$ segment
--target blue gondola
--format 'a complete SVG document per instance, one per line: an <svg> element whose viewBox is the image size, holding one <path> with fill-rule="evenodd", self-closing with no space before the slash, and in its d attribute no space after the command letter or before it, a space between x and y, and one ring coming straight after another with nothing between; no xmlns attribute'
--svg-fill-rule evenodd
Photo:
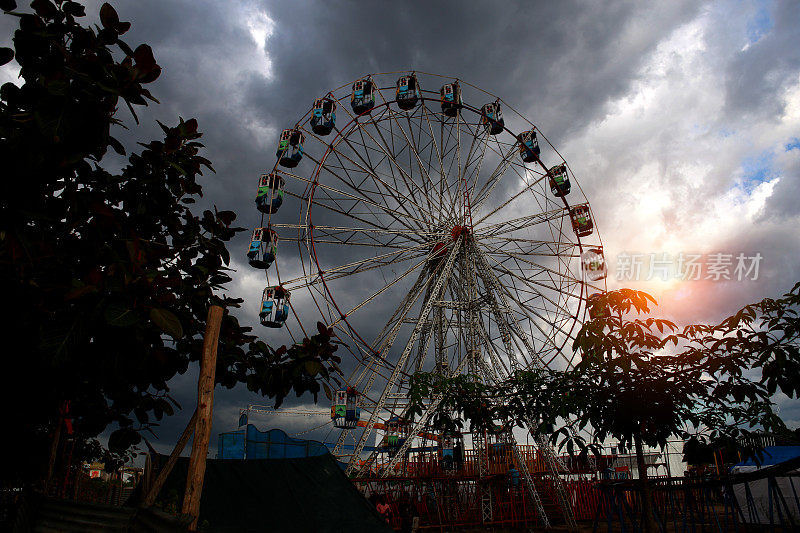
<svg viewBox="0 0 800 533"><path fill-rule="evenodd" d="M262 298L261 309L259 316L262 325L274 328L281 328L288 317L290 300L290 291L286 290L281 286L273 286L264 288Z"/></svg>
<svg viewBox="0 0 800 533"><path fill-rule="evenodd" d="M285 181L278 173L261 174L259 181L259 185L255 201L257 209L261 212L266 214L275 213L283 203Z"/></svg>
<svg viewBox="0 0 800 533"><path fill-rule="evenodd" d="M303 149L304 137L303 133L295 129L284 129L280 137L279 146L276 154L279 159L279 163L283 166L290 168L297 166L303 155Z"/></svg>
<svg viewBox="0 0 800 533"><path fill-rule="evenodd" d="M540 154L540 150L536 132L534 129L523 132L520 136L521 141L519 150L523 161L526 162L534 162Z"/></svg>
<svg viewBox="0 0 800 533"><path fill-rule="evenodd" d="M570 193L571 189L570 181L568 175L566 164L562 163L554 166L548 171L550 185L552 194L558 197L563 197Z"/></svg>
<svg viewBox="0 0 800 533"><path fill-rule="evenodd" d="M572 223L573 229L578 237L582 237L590 235L593 231L593 224L591 216L590 209L588 204L581 204L574 207L570 208L570 218Z"/></svg>
<svg viewBox="0 0 800 533"><path fill-rule="evenodd" d="M255 228L252 235L249 248L247 255L249 264L254 268L267 269L271 266L277 255L277 245L278 237L276 233L269 228Z"/></svg>
<svg viewBox="0 0 800 533"><path fill-rule="evenodd" d="M453 117L457 115L462 103L460 86L457 81L442 86L440 90L442 111L446 116Z"/></svg>
<svg viewBox="0 0 800 533"><path fill-rule="evenodd" d="M352 87L351 106L354 112L360 115L372 109L375 104L374 83L371 77L368 76L355 82Z"/></svg>
<svg viewBox="0 0 800 533"><path fill-rule="evenodd" d="M496 135L500 133L504 130L504 121L499 101L485 104L481 110L481 124L487 129L491 135Z"/></svg>
<svg viewBox="0 0 800 533"><path fill-rule="evenodd" d="M417 105L419 97L419 92L417 79L415 75L411 73L411 75L400 77L397 82L396 95L396 100L399 107L403 110L411 110Z"/></svg>
<svg viewBox="0 0 800 533"><path fill-rule="evenodd" d="M335 125L336 115L335 111L336 107L336 102L332 99L328 97L324 97L315 99L313 106L311 122L312 131L319 135L328 135L333 129Z"/></svg>

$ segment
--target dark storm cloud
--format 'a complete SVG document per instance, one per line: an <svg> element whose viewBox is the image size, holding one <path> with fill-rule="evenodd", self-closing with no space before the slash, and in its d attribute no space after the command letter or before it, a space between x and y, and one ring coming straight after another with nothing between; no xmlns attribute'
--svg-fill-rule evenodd
<svg viewBox="0 0 800 533"><path fill-rule="evenodd" d="M120 7L121 15L133 21L129 41L150 43L164 71L152 91L164 104L153 107L143 121L157 117L169 124L177 115L198 117L207 147L206 156L213 161L218 173L205 179L206 202L238 211L240 224L251 227L259 222L253 206L253 189L258 173L272 166L277 132L296 121L307 110L313 98L368 73L411 69L456 76L498 95L532 119L558 144L559 139L603 116L605 103L625 92L647 53L675 28L695 15L698 6L693 1L658 7L640 7L624 2L598 4L561 2L517 3L372 3L367 9L362 3L273 3L164 2L146 1ZM215 428L228 429L233 422L222 414L260 399L240 390L218 392ZM262 8L273 24L262 55L247 28ZM181 378L172 387L191 405L195 387L191 379ZM234 254L245 249L247 236L241 235L231 247ZM389 311L395 303L387 302L374 312ZM248 307L240 315L254 320L254 311ZM259 295L246 295L251 308ZM168 442L175 437L165 434L161 436ZM264 73L269 60L270 76Z"/></svg>
<svg viewBox="0 0 800 533"><path fill-rule="evenodd" d="M164 73L150 89L161 102L140 113L141 127L116 134L128 145L160 136L155 119L173 125L179 116L197 118L207 147L203 155L213 162L217 174L207 173L203 179L205 197L200 205L236 210L238 224L250 228L260 223L253 201L257 175L273 166L278 132L299 120L314 98L366 74L411 69L459 77L497 95L531 119L560 148L571 138L583 136L609 115L609 102L637 94L632 86L643 78L642 69L651 53L678 28L709 9L709 4L687 1L653 3L611 2L293 2L147 0L117 4L120 17L134 24L126 39L130 44L149 43ZM732 55L724 34L726 5L711 4L720 14L709 32L709 53L720 56L722 76L708 81L709 86L725 84L725 115L734 122L746 115L781 115L782 92L798 72L798 3L780 1L769 11L773 26L748 48ZM628 180L651 158L660 162L663 173L657 180L674 180L674 204L695 204L691 216L702 217L707 204L730 184L731 168L723 167L704 190L684 186L693 177L665 170L679 155L669 148L676 139L657 124L653 133L644 130L618 144L616 149L583 183L596 211L605 221L602 230L612 233L630 224L624 215ZM690 314L695 321L727 314L726 309L783 292L799 274L795 258L796 240L789 243L780 223L766 221L764 225L724 244L733 251L761 250L769 269L760 283L740 287L729 297L721 284L707 288L707 294L717 309L700 308ZM240 406L269 402L240 388L217 390L214 431L233 430ZM159 440L174 443L195 403L196 375L190 372L170 384L185 410L159 428ZM784 224L791 224L797 214L798 168L795 164L775 188L764 217L785 216ZM244 232L228 247L237 259L236 288L253 273L243 261L249 234ZM264 331L255 321L260 288L253 294L245 294L247 308L237 312L244 322ZM652 154L639 151L645 138L662 139L664 145ZM1 46L10 40L9 17L0 17ZM385 315L397 302L381 301L374 315ZM672 225L687 231L686 210L670 216L685 223ZM584 154L564 154L570 162L574 158L591 167ZM286 341L269 331L263 337L270 343ZM100 2L92 2L87 9L95 21ZM603 138L588 148L600 152L606 149ZM255 42L253 37L263 35L266 42ZM261 12L272 21L266 27ZM252 33L248 25L261 26Z"/></svg>

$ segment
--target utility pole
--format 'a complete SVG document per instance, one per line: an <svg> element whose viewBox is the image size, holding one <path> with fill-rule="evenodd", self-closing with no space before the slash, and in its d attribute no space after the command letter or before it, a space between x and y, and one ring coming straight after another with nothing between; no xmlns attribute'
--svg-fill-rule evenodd
<svg viewBox="0 0 800 533"><path fill-rule="evenodd" d="M213 304L209 309L204 339L200 371L198 382L198 400L194 435L182 510L182 514L193 516L190 530L196 530L198 524L200 501L203 485L212 419L217 351L223 308Z"/></svg>

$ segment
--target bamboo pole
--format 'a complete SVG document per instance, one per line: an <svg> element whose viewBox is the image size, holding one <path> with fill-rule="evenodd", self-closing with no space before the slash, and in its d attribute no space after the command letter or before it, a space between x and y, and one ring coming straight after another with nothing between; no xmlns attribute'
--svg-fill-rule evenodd
<svg viewBox="0 0 800 533"><path fill-rule="evenodd" d="M196 530L199 516L200 501L205 471L212 419L217 351L223 308L213 304L209 309L205 333L198 386L198 402L195 429L182 510L182 514L194 517L190 525L190 530Z"/></svg>
<svg viewBox="0 0 800 533"><path fill-rule="evenodd" d="M173 468L178 458L183 451L189 439L194 432L197 418L197 410L196 408L191 418L165 464L159 471L155 480L149 488L143 503L144 507L149 507L153 505L160 491Z"/></svg>

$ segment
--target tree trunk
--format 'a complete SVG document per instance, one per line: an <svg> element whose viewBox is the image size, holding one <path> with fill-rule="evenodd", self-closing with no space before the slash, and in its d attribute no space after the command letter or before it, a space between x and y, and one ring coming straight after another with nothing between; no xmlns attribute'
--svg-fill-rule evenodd
<svg viewBox="0 0 800 533"><path fill-rule="evenodd" d="M656 533L658 529L655 522L653 514L651 488L648 480L647 471L643 451L641 434L637 432L634 436L635 447L637 459L637 465L641 490L642 510L642 525L645 533Z"/></svg>
<svg viewBox="0 0 800 533"><path fill-rule="evenodd" d="M183 514L192 516L193 520L189 527L192 531L196 530L198 525L200 502L203 484L212 420L216 364L219 333L223 314L223 308L216 305L211 305L208 312L198 384L198 401L192 448L189 463L187 481L182 510Z"/></svg>

